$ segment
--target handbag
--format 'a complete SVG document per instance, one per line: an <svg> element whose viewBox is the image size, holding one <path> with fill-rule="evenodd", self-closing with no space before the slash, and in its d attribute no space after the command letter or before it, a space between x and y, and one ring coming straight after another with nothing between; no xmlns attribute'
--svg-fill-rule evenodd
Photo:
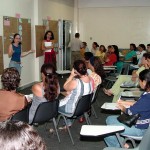
<svg viewBox="0 0 150 150"><path fill-rule="evenodd" d="M132 127L131 126L136 124L136 122L140 116L140 114L129 115L124 113L119 116L117 118L118 121L128 126L128 127Z"/></svg>

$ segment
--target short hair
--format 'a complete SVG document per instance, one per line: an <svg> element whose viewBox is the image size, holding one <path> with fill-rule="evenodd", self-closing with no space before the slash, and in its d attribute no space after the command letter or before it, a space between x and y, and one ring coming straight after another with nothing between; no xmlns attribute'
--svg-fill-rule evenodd
<svg viewBox="0 0 150 150"><path fill-rule="evenodd" d="M85 52L84 55L85 60L89 60L92 56L93 58L93 53L91 52Z"/></svg>
<svg viewBox="0 0 150 150"><path fill-rule="evenodd" d="M85 62L82 60L76 60L73 65L73 68L76 70L78 70L76 71L82 75L86 75L87 74L87 70Z"/></svg>
<svg viewBox="0 0 150 150"><path fill-rule="evenodd" d="M143 44L139 44L139 48L140 47L144 50L146 50L146 46Z"/></svg>
<svg viewBox="0 0 150 150"><path fill-rule="evenodd" d="M49 101L54 101L58 95L58 79L56 73L56 69L53 64L49 63L45 64L43 64L41 68L41 73L43 73L45 77L45 83L44 87L45 85L44 92L45 92L44 97Z"/></svg>
<svg viewBox="0 0 150 150"><path fill-rule="evenodd" d="M4 69L4 70L1 77L1 81L4 89L8 91L16 90L19 86L20 82L21 78L20 80L20 75L17 69L13 67L9 68Z"/></svg>
<svg viewBox="0 0 150 150"><path fill-rule="evenodd" d="M137 49L135 44L133 43L131 43L130 46L133 46L134 51L136 51L136 49Z"/></svg>
<svg viewBox="0 0 150 150"><path fill-rule="evenodd" d="M31 126L26 123L19 121L8 121L0 123L0 149L3 150L37 150L46 150L46 147L44 141L42 139L35 130Z"/></svg>
<svg viewBox="0 0 150 150"><path fill-rule="evenodd" d="M139 79L142 81L146 80L144 81L146 81L145 90L148 91L150 90L150 69L146 69L142 71L141 71L139 75Z"/></svg>
<svg viewBox="0 0 150 150"><path fill-rule="evenodd" d="M51 37L50 40L54 40L54 35L52 31L48 30L45 34L44 36L44 40L47 40L47 34L50 33L51 33Z"/></svg>
<svg viewBox="0 0 150 150"><path fill-rule="evenodd" d="M75 33L75 38L79 38L80 36L80 34L79 33Z"/></svg>

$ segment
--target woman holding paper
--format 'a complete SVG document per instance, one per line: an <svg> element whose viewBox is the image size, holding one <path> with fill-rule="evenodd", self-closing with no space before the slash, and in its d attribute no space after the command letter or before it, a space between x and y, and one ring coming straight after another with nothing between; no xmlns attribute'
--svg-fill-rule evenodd
<svg viewBox="0 0 150 150"><path fill-rule="evenodd" d="M53 63L54 66L56 66L56 54L54 50L54 35L52 31L47 31L44 36L44 39L42 43L42 49L44 52L45 58L44 59L44 63Z"/></svg>
<svg viewBox="0 0 150 150"><path fill-rule="evenodd" d="M21 73L21 57L23 57L29 54L34 52L34 50L30 50L26 52L22 52L21 49L21 38L19 34L17 33L15 34L14 35L13 40L8 49L8 53L9 59L11 56L10 64L9 62L9 67L15 67L18 71L20 75Z"/></svg>

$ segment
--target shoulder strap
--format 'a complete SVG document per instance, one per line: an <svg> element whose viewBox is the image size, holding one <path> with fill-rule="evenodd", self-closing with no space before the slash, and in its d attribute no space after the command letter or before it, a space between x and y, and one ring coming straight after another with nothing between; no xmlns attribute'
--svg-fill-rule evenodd
<svg viewBox="0 0 150 150"><path fill-rule="evenodd" d="M79 79L79 81L81 85L81 90L79 98L82 96L83 96L84 90L84 85L81 79Z"/></svg>

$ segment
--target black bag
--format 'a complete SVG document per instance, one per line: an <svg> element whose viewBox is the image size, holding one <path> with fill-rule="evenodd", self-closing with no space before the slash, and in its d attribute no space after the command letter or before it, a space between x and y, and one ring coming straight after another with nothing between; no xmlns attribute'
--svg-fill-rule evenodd
<svg viewBox="0 0 150 150"><path fill-rule="evenodd" d="M130 127L131 127L131 126L136 124L136 122L140 116L139 114L131 115L129 115L124 113L122 114L118 117L117 118L118 121Z"/></svg>

